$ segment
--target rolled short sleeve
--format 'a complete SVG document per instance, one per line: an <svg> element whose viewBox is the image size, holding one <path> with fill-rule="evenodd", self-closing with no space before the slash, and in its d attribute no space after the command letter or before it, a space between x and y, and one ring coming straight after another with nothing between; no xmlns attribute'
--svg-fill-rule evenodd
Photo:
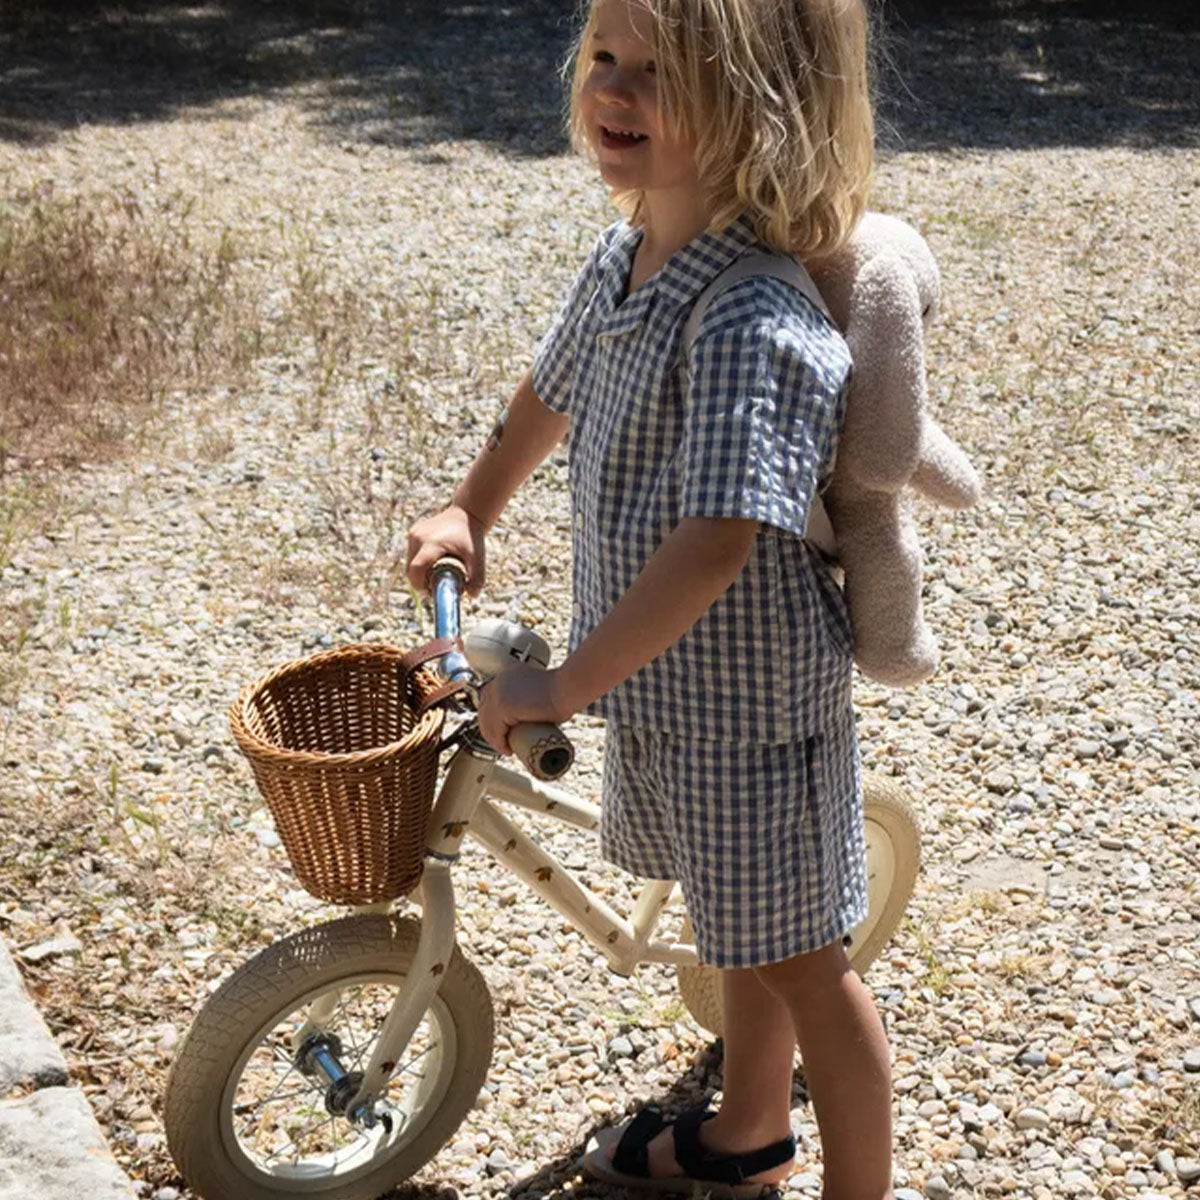
<svg viewBox="0 0 1200 1200"><path fill-rule="evenodd" d="M751 518L802 537L816 486L831 468L843 415L850 372L849 348L831 323L794 289L775 279L755 278L733 286L712 304L690 352L680 475L680 516Z"/></svg>
<svg viewBox="0 0 1200 1200"><path fill-rule="evenodd" d="M584 318L600 283L600 265L615 226L603 231L572 284L560 308L536 349L533 367L533 388L541 402L552 411L563 413L569 412L573 376Z"/></svg>

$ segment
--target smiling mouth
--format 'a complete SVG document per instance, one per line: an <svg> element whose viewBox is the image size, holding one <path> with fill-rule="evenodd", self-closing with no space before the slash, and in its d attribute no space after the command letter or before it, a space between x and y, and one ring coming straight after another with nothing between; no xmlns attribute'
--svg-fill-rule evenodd
<svg viewBox="0 0 1200 1200"><path fill-rule="evenodd" d="M608 127L600 126L603 144L607 147L618 148L623 148L637 145L648 140L647 135Z"/></svg>

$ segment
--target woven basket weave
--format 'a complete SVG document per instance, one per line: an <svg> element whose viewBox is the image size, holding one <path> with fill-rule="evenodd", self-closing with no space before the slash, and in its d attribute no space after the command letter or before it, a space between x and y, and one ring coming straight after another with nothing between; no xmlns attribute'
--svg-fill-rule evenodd
<svg viewBox="0 0 1200 1200"><path fill-rule="evenodd" d="M231 708L231 726L237 745L249 760L299 881L316 898L340 904L369 904L411 892L421 878L444 714L438 707L419 714L419 702L435 690L439 680L425 667L406 672L403 652L392 646L367 644L339 648L286 664L243 688Z"/></svg>

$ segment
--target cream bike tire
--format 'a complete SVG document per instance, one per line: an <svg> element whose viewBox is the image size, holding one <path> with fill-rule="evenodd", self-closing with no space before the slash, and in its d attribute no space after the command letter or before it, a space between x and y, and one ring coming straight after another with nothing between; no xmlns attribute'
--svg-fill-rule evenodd
<svg viewBox="0 0 1200 1200"><path fill-rule="evenodd" d="M891 938L902 917L916 879L920 856L919 824L910 800L894 779L868 772L863 779L864 832L866 841L869 906L867 917L850 933L846 949L852 967L861 977ZM718 970L713 967L677 967L677 980L682 1001L699 1026L720 1037L723 1020ZM685 925L684 936L691 940L690 924Z"/></svg>
<svg viewBox="0 0 1200 1200"><path fill-rule="evenodd" d="M194 1022L169 1072L163 1114L170 1151L180 1170L203 1200L372 1200L417 1172L451 1138L476 1100L490 1065L494 1026L492 1001L482 974L456 948L437 993L385 1092L383 1109L388 1119L369 1131L327 1113L321 1083L308 1078L295 1066L293 1041L317 999L337 993L336 1008L323 1024L338 1035L346 1063L364 1069L383 1018L406 978L420 935L419 921L374 915L346 917L302 931L268 947L238 969L209 999Z"/></svg>

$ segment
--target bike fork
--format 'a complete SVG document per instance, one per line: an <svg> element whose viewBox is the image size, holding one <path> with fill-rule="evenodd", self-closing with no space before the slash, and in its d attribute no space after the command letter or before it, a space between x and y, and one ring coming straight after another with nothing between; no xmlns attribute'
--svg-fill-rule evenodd
<svg viewBox="0 0 1200 1200"><path fill-rule="evenodd" d="M403 988L384 1022L380 1035L358 1087L343 1109L347 1118L370 1129L376 1122L376 1102L384 1091L415 1031L433 1001L456 948L456 905L450 869L458 857L461 841L490 780L494 766L494 754L469 745L454 755L430 819L427 858L420 886L421 928L417 949Z"/></svg>

